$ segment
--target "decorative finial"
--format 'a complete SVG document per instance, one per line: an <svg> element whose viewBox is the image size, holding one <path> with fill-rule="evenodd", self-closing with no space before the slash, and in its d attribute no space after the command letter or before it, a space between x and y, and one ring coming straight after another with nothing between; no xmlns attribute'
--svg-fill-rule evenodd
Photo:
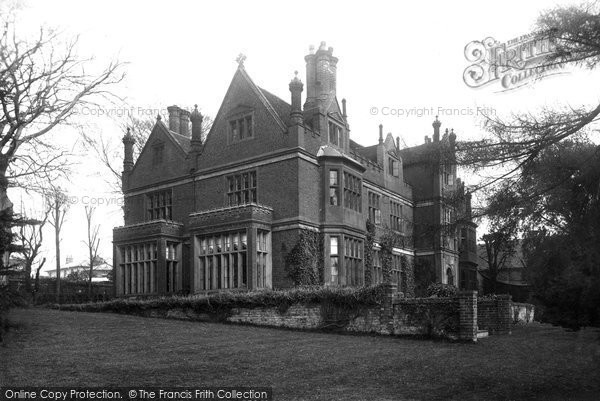
<svg viewBox="0 0 600 401"><path fill-rule="evenodd" d="M198 105L196 104L194 106L196 112L198 109Z"/></svg>
<svg viewBox="0 0 600 401"><path fill-rule="evenodd" d="M239 67L243 67L244 66L244 62L247 57L242 53L240 53L236 59L236 63L237 62Z"/></svg>
<svg viewBox="0 0 600 401"><path fill-rule="evenodd" d="M162 118L160 114L157 114L157 120L160 121L162 120Z"/></svg>

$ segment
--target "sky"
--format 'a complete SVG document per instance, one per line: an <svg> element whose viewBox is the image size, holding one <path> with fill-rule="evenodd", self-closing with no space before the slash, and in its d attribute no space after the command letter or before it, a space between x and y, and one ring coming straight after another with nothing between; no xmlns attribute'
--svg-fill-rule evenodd
<svg viewBox="0 0 600 401"><path fill-rule="evenodd" d="M125 62L126 79L114 91L126 99L128 107L112 105L86 111L85 118L91 134L104 136L118 143L123 134L118 118L124 114L151 115L171 104L189 108L196 103L205 115L215 116L237 66L236 58L241 52L246 56L245 67L255 83L289 102L288 84L297 70L301 79L306 83L304 58L311 46L326 41L339 59L337 73L337 97L346 99L352 139L363 145L376 144L379 124L383 124L384 131L400 137L403 145L412 146L422 143L425 135L432 135L432 122L437 114L444 128L453 128L459 139L481 137L482 112L505 115L515 112L534 112L542 107L576 106L598 103L598 87L589 83L599 81L598 71L576 69L505 92L496 84L474 89L465 84L462 73L470 64L465 57L465 47L469 42L491 37L502 43L530 33L540 12L558 5L579 4L574 1L468 1L370 2L316 1L291 2L277 1L75 1L30 1L22 1L18 17L19 29L33 32L42 25L57 28L67 36L79 35L79 52L82 57L94 57L89 66L91 72L115 59ZM101 255L112 257L112 227L122 223L121 199L106 185L106 172L91 154L83 154L74 160L78 165L64 185L73 200L62 239L63 253L82 260L86 256L81 240L85 234L83 205L98 205L96 219L101 225ZM76 131L63 128L54 134L55 140L77 153L82 153ZM50 260L55 256L50 246L45 254ZM54 239L50 232L45 238Z"/></svg>

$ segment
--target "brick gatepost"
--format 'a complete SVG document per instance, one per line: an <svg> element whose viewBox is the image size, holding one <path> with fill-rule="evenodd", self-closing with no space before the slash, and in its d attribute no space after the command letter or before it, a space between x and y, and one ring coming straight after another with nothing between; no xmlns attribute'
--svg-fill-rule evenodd
<svg viewBox="0 0 600 401"><path fill-rule="evenodd" d="M498 295L496 303L497 313L497 327L496 325L497 334L511 334L511 326L512 318L511 309L512 297L506 294L504 295Z"/></svg>
<svg viewBox="0 0 600 401"><path fill-rule="evenodd" d="M393 322L394 306L393 306L396 295L397 285L393 283L384 284L384 297L381 309L381 321L380 319L381 329L383 334L393 334Z"/></svg>
<svg viewBox="0 0 600 401"><path fill-rule="evenodd" d="M477 321L477 291L460 291L457 295L459 306L459 340L477 342L477 332L478 328Z"/></svg>

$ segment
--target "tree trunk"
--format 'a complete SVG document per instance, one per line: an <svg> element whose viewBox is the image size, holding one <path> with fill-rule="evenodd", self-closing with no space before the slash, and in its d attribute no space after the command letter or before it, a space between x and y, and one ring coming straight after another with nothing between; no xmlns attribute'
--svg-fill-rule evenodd
<svg viewBox="0 0 600 401"><path fill-rule="evenodd" d="M55 217L55 240L56 262L56 303L60 304L60 283L61 279L60 274L60 226L60 213L61 213L59 200L58 197L55 200L55 211L54 209Z"/></svg>
<svg viewBox="0 0 600 401"><path fill-rule="evenodd" d="M90 265L89 272L88 291L88 301L91 301L92 299L92 287L93 267L93 257L91 249L90 250Z"/></svg>
<svg viewBox="0 0 600 401"><path fill-rule="evenodd" d="M13 205L9 198L7 194L8 186L8 180L6 174L8 168L8 164L9 159L4 155L0 155L0 211L3 211L7 209L12 209Z"/></svg>

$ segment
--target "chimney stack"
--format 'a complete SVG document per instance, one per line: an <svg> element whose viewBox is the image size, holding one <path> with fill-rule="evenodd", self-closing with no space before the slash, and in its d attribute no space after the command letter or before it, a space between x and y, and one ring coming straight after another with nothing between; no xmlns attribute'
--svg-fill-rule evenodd
<svg viewBox="0 0 600 401"><path fill-rule="evenodd" d="M125 190L128 188L129 173L133 170L134 165L133 156L133 147L135 143L135 140L131 134L130 129L128 127L125 135L122 139L124 146L124 150L123 171L121 176L122 180L122 189Z"/></svg>
<svg viewBox="0 0 600 401"><path fill-rule="evenodd" d="M336 85L337 65L338 59L332 55L333 51L332 47L327 48L325 42L322 41L317 51L313 53L312 47L310 53L305 57L306 67L307 96L304 108L306 110L320 105L330 97L334 97L336 93Z"/></svg>
<svg viewBox="0 0 600 401"><path fill-rule="evenodd" d="M381 123L379 126L379 144L383 144L383 126Z"/></svg>
<svg viewBox="0 0 600 401"><path fill-rule="evenodd" d="M198 110L196 103L194 110L190 115L191 125L192 123L192 128L191 147L192 151L199 151L202 145L202 126L203 118L202 114Z"/></svg>
<svg viewBox="0 0 600 401"><path fill-rule="evenodd" d="M289 84L289 89L291 93L291 110L290 115L291 119L294 124L301 124L303 121L303 117L301 105L301 96L303 89L303 84L298 77L298 71L295 71L295 75Z"/></svg>
<svg viewBox="0 0 600 401"><path fill-rule="evenodd" d="M190 113L189 111L184 109L180 109L180 125L179 129L180 129L179 133L185 136L189 136L190 132L189 133L190 117Z"/></svg>
<svg viewBox="0 0 600 401"><path fill-rule="evenodd" d="M169 115L169 130L178 133L180 132L180 117L181 109L176 105L172 105L174 106L170 106L167 108Z"/></svg>
<svg viewBox="0 0 600 401"><path fill-rule="evenodd" d="M346 99L344 99L346 98L342 99L342 114L344 118L345 120L347 116L346 109Z"/></svg>
<svg viewBox="0 0 600 401"><path fill-rule="evenodd" d="M456 134L455 134L453 129L452 128L449 137L449 141L451 149L454 150L455 148L456 138Z"/></svg>
<svg viewBox="0 0 600 401"><path fill-rule="evenodd" d="M436 118L432 125L434 129L433 140L435 142L439 142L440 136L440 129L441 123L438 119L438 116L436 116Z"/></svg>

